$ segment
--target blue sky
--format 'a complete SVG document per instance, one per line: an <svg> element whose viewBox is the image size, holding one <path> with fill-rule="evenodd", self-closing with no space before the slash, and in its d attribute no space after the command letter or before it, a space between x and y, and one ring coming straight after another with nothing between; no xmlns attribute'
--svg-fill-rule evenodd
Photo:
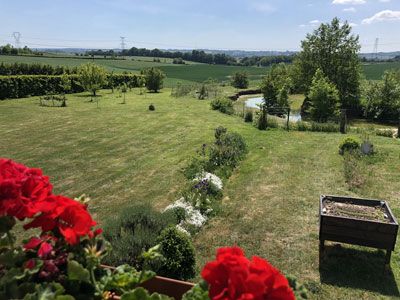
<svg viewBox="0 0 400 300"><path fill-rule="evenodd" d="M337 16L354 24L354 33L359 34L363 52L372 52L376 36L379 38L379 51L400 50L400 0L229 0L35 0L0 0L0 43L13 42L12 32L20 31L22 44L34 47L70 47L115 48L119 47L119 36L125 36L127 47L168 48L196 48L262 50L298 50L301 40L321 22L326 22Z"/></svg>

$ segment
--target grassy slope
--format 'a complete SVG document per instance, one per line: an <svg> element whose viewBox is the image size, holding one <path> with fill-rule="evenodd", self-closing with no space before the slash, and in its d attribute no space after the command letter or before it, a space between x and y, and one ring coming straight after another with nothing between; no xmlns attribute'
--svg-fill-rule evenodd
<svg viewBox="0 0 400 300"><path fill-rule="evenodd" d="M320 193L345 194L388 199L395 215L400 216L399 192L400 188L399 141L380 137L372 137L379 154L377 162L369 167L369 179L366 187L355 192L349 192L342 176L342 159L337 152L337 146L343 135L273 130L262 133L235 116L227 116L210 110L207 101L171 98L167 89L161 93L139 96L136 91L127 94L127 104L122 105L118 96L103 90L99 109L83 95L69 95L68 108L46 108L37 106L37 98L0 101L0 156L12 158L29 166L40 167L50 176L55 186L55 191L73 197L87 192L93 199L90 208L100 222L128 204L148 201L160 209L177 198L177 193L184 179L179 170L200 145L212 141L214 128L220 124L243 135L249 146L249 154L226 184L222 213L212 220L195 239L199 266L213 258L216 247L237 244L242 246L249 255L259 255L265 257L287 274L295 274L302 282L307 282L321 291L314 295L314 299L377 299L382 295L396 295L396 280L400 280L400 256L397 251L392 258L393 275L382 276L383 254L373 255L374 251L332 251L320 271L318 260L318 201ZM156 112L146 110L150 102L155 104Z"/></svg>
<svg viewBox="0 0 400 300"><path fill-rule="evenodd" d="M386 62L384 63L369 63L363 64L363 67L365 75L368 80L379 80L381 79L384 72L389 69L399 69L400 67L400 62Z"/></svg>

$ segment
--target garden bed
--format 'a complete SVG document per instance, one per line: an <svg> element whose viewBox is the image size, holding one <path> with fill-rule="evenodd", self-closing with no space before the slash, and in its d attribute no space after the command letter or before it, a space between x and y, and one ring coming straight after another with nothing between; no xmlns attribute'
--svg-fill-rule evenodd
<svg viewBox="0 0 400 300"><path fill-rule="evenodd" d="M383 249L387 251L386 260L386 264L390 263L391 250L394 251L398 229L398 224L386 201L322 195L320 198L320 244L321 250L323 250L325 240Z"/></svg>

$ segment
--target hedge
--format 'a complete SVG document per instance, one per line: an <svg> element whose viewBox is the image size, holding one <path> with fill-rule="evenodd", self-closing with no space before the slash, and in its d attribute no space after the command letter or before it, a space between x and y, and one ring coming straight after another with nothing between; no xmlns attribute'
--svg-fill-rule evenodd
<svg viewBox="0 0 400 300"><path fill-rule="evenodd" d="M15 98L20 98L32 96L37 96L64 93L74 93L83 92L84 90L79 83L79 76L74 74L75 75L68 75L71 81L71 90L65 91L62 84L61 75L27 75L5 76L0 76L0 99ZM107 82L102 88L111 88L112 84L115 86L119 85L125 82L129 87L137 87L140 85L142 76L133 74L107 74Z"/></svg>

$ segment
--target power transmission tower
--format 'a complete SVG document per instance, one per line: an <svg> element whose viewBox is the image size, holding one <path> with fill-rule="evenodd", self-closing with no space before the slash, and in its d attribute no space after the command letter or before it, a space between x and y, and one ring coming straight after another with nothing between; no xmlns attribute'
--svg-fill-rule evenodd
<svg viewBox="0 0 400 300"><path fill-rule="evenodd" d="M125 42L125 38L127 37L120 37L121 41L120 46L121 44L121 50L125 50L126 43Z"/></svg>
<svg viewBox="0 0 400 300"><path fill-rule="evenodd" d="M13 34L12 35L15 41L15 46L16 48L20 48L20 43L21 33L19 32L13 32Z"/></svg>
<svg viewBox="0 0 400 300"><path fill-rule="evenodd" d="M379 38L376 38L375 41L373 50L374 58L377 59L378 59L378 52Z"/></svg>

